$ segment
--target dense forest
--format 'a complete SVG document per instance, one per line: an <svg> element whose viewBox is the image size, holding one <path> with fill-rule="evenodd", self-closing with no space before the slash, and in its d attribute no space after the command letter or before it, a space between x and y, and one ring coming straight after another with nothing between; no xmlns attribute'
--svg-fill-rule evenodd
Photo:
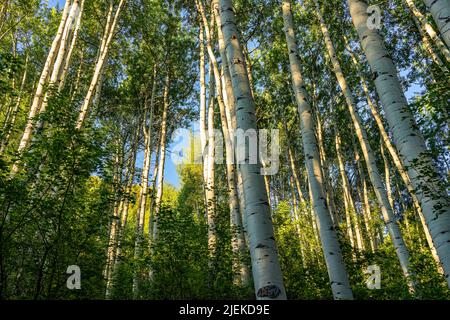
<svg viewBox="0 0 450 320"><path fill-rule="evenodd" d="M359 299L399 300L408 299L450 299L450 107L450 0L0 0L0 300L30 299L264 299Z"/></svg>

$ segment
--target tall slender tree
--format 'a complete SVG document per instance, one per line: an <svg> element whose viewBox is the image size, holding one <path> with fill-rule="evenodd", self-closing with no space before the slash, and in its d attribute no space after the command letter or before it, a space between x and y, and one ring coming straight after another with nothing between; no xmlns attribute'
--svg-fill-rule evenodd
<svg viewBox="0 0 450 320"><path fill-rule="evenodd" d="M245 195L247 227L249 236L253 278L256 294L257 299L286 299L286 295L273 234L273 227L264 184L264 180L260 173L261 165L258 157L257 164L244 163L240 164ZM244 64L244 56L238 33L234 11L231 0L220 0L220 6L221 26L226 46L227 57L232 77L232 84L236 105L237 130L256 130L255 104L251 90L247 71ZM245 147L248 151L248 139Z"/></svg>
<svg viewBox="0 0 450 320"><path fill-rule="evenodd" d="M320 226L319 231L326 263L333 293L335 299L353 299L352 291L350 286L346 269L343 260L340 247L323 192L323 181L322 172L319 166L320 162L318 147L314 131L311 108L308 102L308 96L302 78L298 51L295 37L290 0L283 0L282 6L284 27L289 54L290 67L293 87L301 121L302 138L309 184L313 202L312 204Z"/></svg>
<svg viewBox="0 0 450 320"><path fill-rule="evenodd" d="M348 2L353 23L359 36L360 42L372 71L374 82L394 138L394 142L404 165L407 170L424 215L426 223L431 235L445 273L448 284L450 286L450 209L448 196L427 149L422 135L418 129L410 110L402 88L399 81L396 68L377 30L368 28L367 2L357 0L349 0Z"/></svg>

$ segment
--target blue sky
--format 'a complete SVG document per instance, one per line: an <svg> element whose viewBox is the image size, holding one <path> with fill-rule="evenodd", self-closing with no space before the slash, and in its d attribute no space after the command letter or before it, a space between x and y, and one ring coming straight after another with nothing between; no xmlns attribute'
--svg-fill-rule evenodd
<svg viewBox="0 0 450 320"><path fill-rule="evenodd" d="M48 6L50 7L54 7L58 2L61 8L65 3L65 0L48 0Z"/></svg>

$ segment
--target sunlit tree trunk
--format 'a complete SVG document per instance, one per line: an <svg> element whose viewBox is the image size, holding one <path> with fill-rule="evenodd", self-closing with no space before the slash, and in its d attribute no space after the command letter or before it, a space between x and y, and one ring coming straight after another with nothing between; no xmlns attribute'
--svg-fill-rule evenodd
<svg viewBox="0 0 450 320"><path fill-rule="evenodd" d="M119 224L119 215L122 204L121 188L122 173L121 171L123 158L121 148L121 139L118 139L116 147L117 149L115 157L114 170L113 185L115 196L112 218L111 218L109 231L107 253L107 258L105 267L103 273L104 279L107 280L111 272L113 265L115 253L116 253L117 235Z"/></svg>
<svg viewBox="0 0 450 320"><path fill-rule="evenodd" d="M414 0L405 0L408 7L411 12L411 16L422 38L425 48L428 52L433 60L443 71L447 70L447 69L442 61L434 50L434 49L428 38L428 35L441 52L448 62L450 62L450 52L436 33L434 29L415 5Z"/></svg>
<svg viewBox="0 0 450 320"><path fill-rule="evenodd" d="M64 29L69 12L70 6L70 1L67 0L62 13L61 21L54 39L51 46L37 85L36 90L28 116L27 123L20 141L18 149L18 153L21 153L29 144L33 130L35 126L35 116L39 113L44 93L44 89L47 83L48 78L53 67L54 61L57 54L60 42L63 35ZM19 170L18 161L13 165L12 172L15 173Z"/></svg>
<svg viewBox="0 0 450 320"><path fill-rule="evenodd" d="M200 139L201 151L203 162L204 173L206 172L206 155L205 157L207 136L206 131L206 95L205 72L205 57L204 40L204 36L203 23L200 23L199 32L199 38L200 56L199 60L200 76L200 100L199 119ZM204 182L206 183L206 175L204 174Z"/></svg>
<svg viewBox="0 0 450 320"><path fill-rule="evenodd" d="M207 150L206 167L204 168L205 184L206 208L206 214L208 229L208 246L210 257L209 262L211 266L215 255L217 242L216 225L216 215L215 174L215 148L216 142L215 138L214 121L215 98L214 93L215 89L215 85L212 68L211 66L209 74L209 93L207 117Z"/></svg>
<svg viewBox="0 0 450 320"><path fill-rule="evenodd" d="M400 176L412 198L414 207L420 219L423 226L427 241L433 256L438 266L440 266L440 262L430 234L425 222L421 207L407 172L406 171L395 148L392 143L384 126L383 122L375 104L370 96L370 93L363 75L360 75L360 81L367 100L367 103L378 127L381 137L382 142L385 146L389 153L398 172L399 172ZM352 61L356 68L362 68L354 53L351 49L346 38L344 37L345 44L347 50L350 54Z"/></svg>
<svg viewBox="0 0 450 320"><path fill-rule="evenodd" d="M135 131L134 137L132 143L132 147L130 151L131 156L125 176L125 180L126 184L125 189L125 193L123 197L123 202L122 209L120 213L120 221L118 233L117 238L117 247L112 269L109 273L107 279L105 294L105 298L107 299L111 298L113 282L123 258L122 255L122 244L126 226L127 224L130 198L131 196L133 184L135 173L135 169L140 129L139 130L139 126Z"/></svg>
<svg viewBox="0 0 450 320"><path fill-rule="evenodd" d="M386 49L382 39L376 30L367 28L367 3L360 0L348 0L351 16L373 74L376 88L393 134L395 144L400 155L402 162L407 170L416 195L421 205L422 211L444 270L447 282L450 288L450 208L448 196L427 149L423 137L419 131L410 110L398 77L396 68ZM435 14L440 5L446 1L435 1L434 10Z"/></svg>
<svg viewBox="0 0 450 320"><path fill-rule="evenodd" d="M62 35L60 42L58 53L55 60L51 74L50 73L49 85L59 90L59 86L61 78L59 77L61 73L63 68L63 64L67 54L67 48L69 41L70 33L73 23L76 18L78 11L79 0L74 0L71 6L69 13ZM48 104L48 100L50 96L50 92L47 92L44 97L39 112L44 113ZM38 124L38 128L41 129L44 123L41 120Z"/></svg>
<svg viewBox="0 0 450 320"><path fill-rule="evenodd" d="M349 283L348 276L343 260L339 243L329 210L328 210L323 191L323 183L322 172L320 166L320 158L314 131L314 123L311 108L308 102L308 98L302 78L301 72L300 61L295 36L291 8L291 2L288 0L283 0L282 5L284 28L288 47L293 89L295 93L299 115L301 119L301 127L303 146L308 177L312 198L312 205L319 222L320 229L319 229L321 241L333 293L335 299L353 299L352 291Z"/></svg>
<svg viewBox="0 0 450 320"><path fill-rule="evenodd" d="M410 276L409 263L409 253L404 242L400 229L396 221L393 209L390 204L387 196L386 189L376 164L376 157L370 145L365 129L362 125L362 120L357 112L355 103L351 92L343 73L331 40L327 27L325 23L317 0L313 0L316 6L316 12L319 19L320 25L324 38L329 57L332 63L333 69L344 96L355 128L355 132L362 150L366 165L368 170L369 178L371 182L384 219L405 277ZM412 282L410 284L412 289Z"/></svg>
<svg viewBox="0 0 450 320"><path fill-rule="evenodd" d="M272 222L267 199L267 194L264 187L264 179L261 175L261 164L259 160L256 164L240 163L246 203L246 214L253 275L254 283L257 299L286 299L286 295L275 242ZM245 65L245 60L239 38L231 0L220 0L220 8L221 26L226 46L227 59L229 64L234 96L236 100L236 109L237 129L248 130L256 130L255 104L252 95L247 71ZM249 150L248 139L244 149Z"/></svg>
<svg viewBox="0 0 450 320"><path fill-rule="evenodd" d="M221 119L223 135L225 140L226 156L227 183L228 183L230 210L232 226L235 228L234 220L235 214L239 214L239 209L237 199L237 195L234 188L234 169L232 168L233 156L231 143L225 111L223 96L222 82L217 62L212 45L212 36L207 18L204 9L203 4L201 0L196 0L197 9L201 17L206 36L206 46L210 63L210 69L213 77L210 77L210 97L208 115L208 161L207 184L206 194L208 194L207 199L208 223L208 245L211 255L210 260L215 257L217 241L215 216L216 212L214 180L215 145L214 118L214 92L216 92L216 97L219 107ZM232 243L233 255L236 256L239 252L237 240L237 235L232 235ZM234 264L235 270L237 270L235 262ZM212 28L215 25L211 23ZM215 18L212 15L211 19ZM237 230L232 231L237 233Z"/></svg>
<svg viewBox="0 0 450 320"><path fill-rule="evenodd" d="M225 142L227 179L229 199L230 215L230 223L232 231L232 239L233 265L235 277L234 283L246 285L249 279L249 271L247 267L243 262L242 258L245 253L245 240L242 227L242 220L239 209L239 204L235 178L234 152L233 147L232 138L229 131L229 122L227 118L226 108L223 96L224 91L222 85L222 80L212 46L212 36L204 10L202 2L197 0L197 4L198 10L202 18L204 27L205 28L207 49L210 61L213 69L217 99L220 111L221 123L223 135ZM212 21L211 26L214 26L214 15L211 16ZM218 2L211 4L214 6Z"/></svg>
<svg viewBox="0 0 450 320"><path fill-rule="evenodd" d="M254 84L252 66L250 58L250 55L247 48L247 44L245 43L244 42L243 47L244 61L247 72L250 85L250 91L253 98L254 96ZM269 205L269 209L271 207L270 198L270 180L268 175L263 175L266 192ZM267 166L263 158L261 158L261 166L262 164L263 168Z"/></svg>
<svg viewBox="0 0 450 320"><path fill-rule="evenodd" d="M353 201L349 187L349 183L345 169L345 166L341 150L341 139L339 133L335 132L335 138L336 152L339 166L339 170L342 182L343 194L344 205L346 224L346 228L348 237L350 241L351 246L355 248L355 236L353 230L351 219L351 210L354 210Z"/></svg>
<svg viewBox="0 0 450 320"><path fill-rule="evenodd" d="M236 127L236 120L235 99L233 91L229 65L227 60L226 51L221 25L219 0L213 0L212 3L216 20L217 27L219 51L221 59L223 79L224 102L225 102L229 133L234 151L234 135ZM242 178L238 163L236 163L235 179L239 202L241 221L244 219L245 205L245 200L243 190ZM244 229L244 234L246 234L244 226L239 226Z"/></svg>
<svg viewBox="0 0 450 320"><path fill-rule="evenodd" d="M158 137L159 141L155 141L156 148L155 149L155 164L153 169L152 178L152 186L150 196L150 202L149 209L150 215L148 225L148 232L149 242L150 248L153 241L153 236L155 217L154 206L156 198L156 186L158 175L158 171L160 155L160 146L161 148L160 142L160 138L162 137Z"/></svg>
<svg viewBox="0 0 450 320"><path fill-rule="evenodd" d="M225 45L221 25L219 2L218 0L213 0L212 3L216 20L217 28L219 49L222 65L224 99L226 110L229 131L234 153L234 134L236 127L236 120L235 99L233 91L229 65L227 59ZM235 180L239 203L239 213L242 217L236 221L241 222L243 224L236 226L242 230L244 237L244 241L245 249L247 252L248 237L247 237L245 217L245 199L243 190L242 177L238 162L235 165Z"/></svg>
<svg viewBox="0 0 450 320"><path fill-rule="evenodd" d="M137 230L134 255L135 260L138 260L142 255L142 248L144 237L144 226L147 206L148 190L148 182L151 162L152 134L153 121L154 103L157 82L156 77L156 64L153 68L153 80L150 101L150 106L148 109L148 97L145 97L145 109L142 129L144 137L144 155L143 168L141 178L141 186L138 200L137 219ZM133 281L133 293L136 298L139 291L139 274L138 270L135 270ZM147 123L147 118L148 110L150 113L148 126Z"/></svg>
<svg viewBox="0 0 450 320"><path fill-rule="evenodd" d="M359 177L359 192L360 198L363 214L363 219L372 252L375 252L377 248L376 234L373 228L373 221L369 199L368 193L368 189L365 174L363 167L361 163L360 154L355 144L354 146L355 159L358 171Z"/></svg>
<svg viewBox="0 0 450 320"><path fill-rule="evenodd" d="M447 48L450 48L450 4L448 0L424 0L424 2L430 11L443 39L447 46Z"/></svg>
<svg viewBox="0 0 450 320"><path fill-rule="evenodd" d="M67 54L64 61L64 66L59 76L59 81L58 90L60 91L63 89L69 68L71 60L72 55L78 38L78 34L80 29L81 24L81 20L84 9L85 0L80 0L80 8L75 18L73 35L71 41Z"/></svg>
<svg viewBox="0 0 450 320"><path fill-rule="evenodd" d="M157 189L156 193L153 213L154 217L153 232L153 242L157 243L158 237L158 216L161 206L162 198L163 194L164 172L165 161L166 151L167 127L167 116L169 104L170 82L169 72L166 76L165 80L163 98L163 109L161 121L161 130L159 152L160 153L159 158L157 180Z"/></svg>
<svg viewBox="0 0 450 320"><path fill-rule="evenodd" d="M233 162L232 167L232 180L229 185L234 189L236 199L232 202L237 201L238 207L234 209L231 224L236 228L237 246L240 259L239 266L241 283L245 285L250 281L250 272L248 267L242 258L248 250L247 244L248 240L245 235L245 230L243 220L245 209L245 201L243 191L242 179L239 183L240 174L238 167L239 166L234 160L234 134L236 126L236 119L235 100L233 92L232 83L229 66L227 61L226 52L221 25L219 2L218 0L213 0L212 5L217 27L219 49L222 65L223 89L222 89L224 100L226 120L228 127L230 153L230 157L229 161Z"/></svg>
<svg viewBox="0 0 450 320"><path fill-rule="evenodd" d="M112 19L110 25L107 24L105 31L104 36L105 41L102 41L102 45L99 52L99 55L89 87L80 110L77 122L76 128L79 129L81 128L87 115L88 110L95 90L96 88L103 69L111 42L114 35L115 31L119 18L120 13L125 3L125 0L120 0L117 8L114 14L110 9L108 19Z"/></svg>

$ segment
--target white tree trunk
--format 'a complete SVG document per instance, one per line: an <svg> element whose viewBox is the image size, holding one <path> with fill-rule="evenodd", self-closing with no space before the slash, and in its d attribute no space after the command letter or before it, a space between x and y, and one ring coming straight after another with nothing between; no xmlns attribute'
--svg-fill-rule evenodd
<svg viewBox="0 0 450 320"><path fill-rule="evenodd" d="M135 245L134 258L139 259L142 255L142 246L144 238L144 226L146 213L148 193L148 184L151 161L152 133L153 119L154 103L156 88L156 64L153 69L153 81L150 102L150 115L149 123L147 126L147 113L148 115L147 96L145 100L145 109L142 129L144 137L144 147L145 145L143 167L141 178L141 187L138 201L137 218L137 231ZM139 273L135 271L133 281L133 295L137 297L139 290Z"/></svg>
<svg viewBox="0 0 450 320"><path fill-rule="evenodd" d="M240 165L243 181L246 204L246 216L249 236L253 278L257 299L286 299L286 295L275 242L272 222L267 199L267 194L264 187L264 180L260 173L261 165L259 160L256 164L244 163ZM226 46L226 52L232 78L232 84L236 105L237 128L245 131L249 129L256 130L255 105L251 91L248 75L246 70L242 48L238 38L238 32L231 0L220 0L220 8L221 26ZM249 147L247 138L247 142L245 147Z"/></svg>
<svg viewBox="0 0 450 320"><path fill-rule="evenodd" d="M314 0L316 7L316 11L324 38L329 57L332 63L333 69L338 81L340 87L343 93L350 113L359 143L361 147L368 171L369 177L374 189L376 197L383 215L383 218L387 227L403 272L406 278L410 275L409 266L409 253L404 242L400 229L395 219L395 215L387 197L386 188L383 182L379 171L376 164L376 157L370 145L365 129L362 125L362 120L357 112L351 91L348 86L335 52L327 27L325 23L317 0Z"/></svg>
<svg viewBox="0 0 450 320"><path fill-rule="evenodd" d="M352 219L352 211L355 210L353 203L353 199L350 192L348 178L345 170L345 166L341 150L341 141L339 133L335 129L335 141L337 160L338 158L339 171L341 178L342 182L343 194L344 205L346 224L346 229L347 233L350 243L353 248L355 247L355 236L353 232Z"/></svg>
<svg viewBox="0 0 450 320"><path fill-rule="evenodd" d="M367 28L367 4L360 0L348 0L351 15L360 39L361 44L373 73L375 84L398 150L402 161L407 170L416 195L419 201L429 230L441 261L449 287L450 287L450 208L448 196L431 158L426 148L424 139L418 129L407 103L405 96L398 78L396 68L388 54L382 39L376 30Z"/></svg>
<svg viewBox="0 0 450 320"><path fill-rule="evenodd" d="M199 60L200 66L200 107L199 114L200 138L201 150L202 158L205 159L204 154L205 156L206 142L207 138L206 131L206 94L205 71L205 58L204 39L204 35L203 24L200 24L199 36L200 56Z"/></svg>
<svg viewBox="0 0 450 320"><path fill-rule="evenodd" d="M59 80L58 91L60 91L63 89L69 68L73 51L75 47L76 42L78 38L79 28L80 30L82 14L84 10L84 6L85 0L80 0L80 8L78 14L75 19L75 22L73 34L70 46L66 57L65 56L64 66L62 70L58 80Z"/></svg>
<svg viewBox="0 0 450 320"><path fill-rule="evenodd" d="M31 137L35 124L35 117L39 112L44 92L44 88L46 84L51 70L53 66L54 61L64 29L69 12L70 5L70 1L67 0L65 6L63 10L60 24L56 35L53 41L39 80L37 86L35 95L28 115L27 122L24 132L20 141L18 149L18 153L21 153L28 145L30 141ZM17 161L13 166L12 171L13 174L17 173L18 169L19 169Z"/></svg>
<svg viewBox="0 0 450 320"><path fill-rule="evenodd" d="M94 73L92 77L91 82L89 86L88 91L84 99L78 118L76 128L81 129L85 119L95 90L101 74L112 39L115 33L116 26L118 22L120 13L125 3L125 0L121 0L118 5L109 29L107 33L107 37L103 47L101 47L99 53L99 57L95 67ZM109 18L113 14L110 12Z"/></svg>
<svg viewBox="0 0 450 320"><path fill-rule="evenodd" d="M122 261L122 242L128 218L129 202L132 190L135 173L135 167L138 145L138 139L140 131L138 127L134 135L134 139L132 143L131 158L125 176L126 185L122 208L120 215L120 221L117 239L116 253L114 258L112 270L108 273L105 294L105 298L109 299L111 296L113 285L114 278L116 275L119 266Z"/></svg>
<svg viewBox="0 0 450 320"><path fill-rule="evenodd" d="M202 2L197 0L197 8L202 18L204 29L205 27L207 49L211 65L213 69L217 99L219 106L223 136L225 140L226 161L227 181L229 198L230 218L232 237L233 266L235 276L234 283L246 285L249 279L249 271L242 258L245 253L245 240L242 227L242 220L239 209L239 204L235 178L234 153L232 141L232 137L230 134L228 124L230 123L227 118L226 107L224 102L223 95L225 91L222 86L222 80L212 46L212 36L208 24ZM211 5L217 5L217 1ZM210 19L214 19L213 15ZM212 114L210 118L212 121ZM209 128L209 120L208 125Z"/></svg>
<svg viewBox="0 0 450 320"><path fill-rule="evenodd" d="M421 35L426 49L429 53L434 61L444 70L447 70L441 59L439 57L434 51L434 50L426 35L427 34L436 45L439 49L448 62L450 62L450 52L439 37L430 23L428 23L426 19L423 15L418 9L415 5L413 0L405 0L408 7L411 12L413 20Z"/></svg>
<svg viewBox="0 0 450 320"><path fill-rule="evenodd" d="M115 157L115 162L114 166L115 172L114 177L114 181L113 185L116 199L114 200L113 215L110 224L109 233L109 237L107 251L107 258L105 267L103 273L104 278L107 282L112 272L113 265L115 258L117 239L118 230L119 226L119 214L123 204L122 200L123 200L120 194L122 175L121 169L122 167L121 146L121 141L122 140L118 139L117 144L117 153Z"/></svg>
<svg viewBox="0 0 450 320"><path fill-rule="evenodd" d="M49 86L53 86L59 90L59 76L61 73L64 60L66 57L67 47L72 26L78 12L79 0L74 0L71 6L69 13L62 35L60 42L58 53L56 57L50 77ZM45 112L48 104L49 93L48 91L45 95L39 111L41 113ZM40 121L37 128L42 128L44 122Z"/></svg>
<svg viewBox="0 0 450 320"><path fill-rule="evenodd" d="M155 200L155 205L153 213L154 217L153 230L153 241L156 242L158 238L158 216L160 209L162 200L163 192L164 175L165 157L166 149L167 127L167 115L169 104L170 82L170 77L167 73L165 81L163 97L163 110L161 124L161 134L159 150L160 151L158 168L157 181L157 190Z"/></svg>
<svg viewBox="0 0 450 320"><path fill-rule="evenodd" d="M412 198L414 207L421 221L429 247L440 271L441 268L439 259L430 234L425 222L422 210L409 177L402 163L398 154L389 137L382 120L372 99L364 77L361 74L360 80L368 105L378 127L383 143L388 151L398 172L399 172L400 176ZM344 38L346 49L350 54L352 61L356 68L361 68L360 64L350 47L347 40L344 35Z"/></svg>
<svg viewBox="0 0 450 320"><path fill-rule="evenodd" d="M319 225L319 229L322 247L330 279L333 295L335 299L353 299L353 296L349 281L347 272L344 264L339 243L325 199L323 192L323 181L318 148L314 130L314 123L311 108L308 102L308 98L302 78L300 66L300 61L295 37L290 0L283 0L282 7L285 34L288 47L289 57L293 88L298 106L298 110L301 121L301 129L305 159L312 199L312 203Z"/></svg>
<svg viewBox="0 0 450 320"><path fill-rule="evenodd" d="M424 2L430 11L443 39L449 49L450 47L450 0L424 0Z"/></svg>
<svg viewBox="0 0 450 320"><path fill-rule="evenodd" d="M215 147L216 143L214 126L215 92L217 92L217 100L222 113L224 109L222 94L222 89L220 76L216 59L211 44L211 34L209 24L204 11L202 2L199 0L195 0L196 6L202 20L203 26L206 36L206 47L209 59L209 96L207 130L207 148L208 154L206 164L206 171L205 175L206 179L206 189L205 187L206 200L208 231L208 246L210 257L209 262L211 266L216 253L217 242L216 225L216 210L215 187ZM225 135L229 135L227 131Z"/></svg>
<svg viewBox="0 0 450 320"><path fill-rule="evenodd" d="M224 101L226 108L226 112L229 132L233 150L233 153L235 143L234 138L234 134L236 127L236 118L235 99L233 91L229 65L227 60L226 51L221 25L220 9L218 0L213 0L212 3L218 31L218 39L219 51L221 59L223 80ZM237 241L245 247L240 249L243 251L248 251L248 236L246 227L245 212L245 200L242 181L242 176L237 162L235 165L235 180L239 206L239 211L240 219L238 216L236 222L237 224L238 222L237 229L243 231L238 233L238 238L243 237Z"/></svg>

